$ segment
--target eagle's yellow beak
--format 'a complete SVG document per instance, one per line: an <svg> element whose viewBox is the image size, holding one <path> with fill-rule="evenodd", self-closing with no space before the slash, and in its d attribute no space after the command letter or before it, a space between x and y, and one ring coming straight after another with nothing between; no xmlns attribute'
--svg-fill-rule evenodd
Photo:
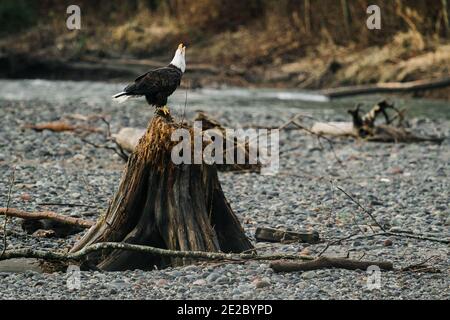
<svg viewBox="0 0 450 320"><path fill-rule="evenodd" d="M178 47L178 50L182 51L180 52L185 52L186 48L186 46L184 46L181 42Z"/></svg>

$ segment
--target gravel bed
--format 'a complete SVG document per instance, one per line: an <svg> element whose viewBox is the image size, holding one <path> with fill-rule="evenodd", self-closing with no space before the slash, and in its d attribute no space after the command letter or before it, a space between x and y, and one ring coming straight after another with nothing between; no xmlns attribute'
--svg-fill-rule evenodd
<svg viewBox="0 0 450 320"><path fill-rule="evenodd" d="M342 238L361 229L370 230L372 222L368 216L335 187L340 186L367 208L387 228L406 230L440 238L448 238L450 222L449 194L450 157L449 138L440 145L427 143L413 144L383 144L349 140L335 140L335 155L327 143L300 131L287 131L280 134L281 163L280 172L273 177L250 173L220 173L220 179L225 193L248 235L252 240L256 226L278 227L293 230L317 230L325 240ZM448 244L404 238L376 237L350 240L329 248L326 254L356 258L390 260L398 269L434 257L432 265L442 273L410 272L382 272L380 289L368 290L368 275L365 271L323 270L300 273L276 274L263 262L248 262L244 264L207 263L147 272L140 271L114 272L81 272L81 289L71 290L67 284L69 273L61 272L48 274L34 271L3 272L0 264L0 299L301 299L450 299ZM0 88L0 203L0 207L6 206L11 166L16 166L15 179L10 206L30 211L48 209L76 217L95 219L104 210L118 185L123 165L119 157L109 150L97 149L83 142L83 138L98 144L105 142L102 134L39 132L24 128L25 124L52 121L72 115L76 118L101 114L108 118L113 132L124 126L145 127L153 112L143 101L134 101L128 106L112 104L108 97L120 89L121 85L96 83L16 81ZM192 119L199 108L231 127L241 124L278 125L299 112L324 120L347 120L345 109L353 104L344 102L337 106L325 103L302 103L272 98L222 97L213 93L189 92L185 118ZM33 237L22 231L19 219L13 219L8 224L7 232L8 248L32 247L57 250L70 248L81 235L76 235L63 239ZM419 116L409 120L414 131L450 136L450 120L448 116L429 118ZM319 253L325 245L257 243L262 252ZM172 101L176 118L182 118L185 92L177 92ZM87 207L45 206L44 202L81 203ZM106 128L102 121L92 119L87 122L75 120L79 123ZM310 124L312 120L305 117L305 123ZM336 156L346 164L342 167ZM17 95L10 93L15 89L19 91Z"/></svg>

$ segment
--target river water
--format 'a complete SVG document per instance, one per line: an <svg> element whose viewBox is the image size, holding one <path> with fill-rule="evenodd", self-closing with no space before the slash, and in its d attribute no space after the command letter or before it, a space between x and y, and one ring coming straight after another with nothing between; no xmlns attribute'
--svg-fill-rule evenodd
<svg viewBox="0 0 450 320"><path fill-rule="evenodd" d="M279 108L298 109L319 119L325 115L348 119L346 110L353 107L357 103L364 103L367 108L384 97L374 95L353 97L329 101L322 95L312 92L304 92L284 90L223 88L219 89L177 90L169 100L169 105L183 108L186 101L189 109L201 109L213 106L219 109L226 108L254 108L272 110ZM122 89L127 84L123 83L110 83L83 81L16 80L0 80L0 99L19 101L46 101L62 103L67 102L77 102L93 104L111 104L111 96ZM445 101L405 98L398 96L393 96L389 99L394 102L398 108L408 108L408 117L426 117L432 119L450 119L450 103ZM131 103L146 103L139 99Z"/></svg>

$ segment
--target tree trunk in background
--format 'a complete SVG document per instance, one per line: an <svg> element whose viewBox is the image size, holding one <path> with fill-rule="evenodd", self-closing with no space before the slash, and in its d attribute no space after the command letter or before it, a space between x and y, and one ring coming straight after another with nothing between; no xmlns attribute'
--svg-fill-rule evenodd
<svg viewBox="0 0 450 320"><path fill-rule="evenodd" d="M449 37L450 33L449 14L449 10L447 0L441 0L442 6L442 12L444 24L444 28L445 36Z"/></svg>
<svg viewBox="0 0 450 320"><path fill-rule="evenodd" d="M136 0L136 5L138 12L146 11L148 10L150 6L150 2L147 0Z"/></svg>
<svg viewBox="0 0 450 320"><path fill-rule="evenodd" d="M310 0L305 0L304 3L305 8L303 9L305 10L304 14L305 22L305 32L308 36L311 32L311 13L310 4Z"/></svg>
<svg viewBox="0 0 450 320"><path fill-rule="evenodd" d="M346 31L348 36L350 37L351 33L351 19L350 8L347 0L341 0L341 4L342 8L345 28Z"/></svg>
<svg viewBox="0 0 450 320"><path fill-rule="evenodd" d="M177 142L171 142L171 133L180 126L173 122L171 117L156 115L149 125L146 132L128 161L119 187L106 213L70 251L75 252L89 245L100 242L122 242L145 245L174 250L192 250L216 252L220 251L238 253L253 248L225 197L218 179L216 167L204 164L194 165L185 164L175 165L171 159L171 149ZM153 256L135 252L121 250L88 255L88 263L104 270L149 269L188 264L186 260Z"/></svg>

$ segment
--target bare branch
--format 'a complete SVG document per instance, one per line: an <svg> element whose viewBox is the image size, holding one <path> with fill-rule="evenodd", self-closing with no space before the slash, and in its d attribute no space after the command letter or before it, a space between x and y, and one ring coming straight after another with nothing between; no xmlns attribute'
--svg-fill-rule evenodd
<svg viewBox="0 0 450 320"><path fill-rule="evenodd" d="M93 221L77 218L65 216L59 214L51 211L33 212L28 212L16 209L8 208L0 208L0 215L4 215L7 217L15 217L25 219L48 219L56 221L61 223L73 225L83 228L89 228L96 223Z"/></svg>
<svg viewBox="0 0 450 320"><path fill-rule="evenodd" d="M105 144L101 145L96 144L86 139L82 138L81 137L81 141L96 148L103 149L111 150L115 152L117 155L125 161L128 161L128 156L123 150L121 146L115 142L116 141L112 139L111 141L112 141L118 146L119 150L116 149L116 148L109 146Z"/></svg>
<svg viewBox="0 0 450 320"><path fill-rule="evenodd" d="M282 259L293 260L313 260L314 257L304 255L284 254L260 255L249 253L243 253L239 254L233 253L209 252L197 251L179 251L164 249L148 246L138 245L125 243L107 242L102 242L88 246L74 253L57 252L42 250L35 250L30 248L11 250L7 250L0 259L1 260L16 258L32 258L61 261L80 260L88 254L102 250L120 250L140 252L166 257L179 258L201 259L210 260L232 260L236 261L247 260L278 260Z"/></svg>
<svg viewBox="0 0 450 320"><path fill-rule="evenodd" d="M359 234L361 232L359 231L356 233L354 233L348 236L341 238L338 239L327 243L327 244L323 250L318 254L318 257L322 256L330 246L334 245L339 244L344 241L349 239Z"/></svg>
<svg viewBox="0 0 450 320"><path fill-rule="evenodd" d="M381 230L386 232L385 228L377 221L373 215L356 200L344 190L341 187L337 186L336 187L336 188L346 195L349 199L360 207L375 223Z"/></svg>
<svg viewBox="0 0 450 320"><path fill-rule="evenodd" d="M15 174L16 168L17 167L13 166L10 180L6 206L5 210L5 214L3 230L3 250L0 256L0 258L3 256L6 250L7 246L7 230L8 214L10 203L12 190L15 180Z"/></svg>
<svg viewBox="0 0 450 320"><path fill-rule="evenodd" d="M77 203L67 203L49 202L41 202L43 203L38 203L38 205L43 206L60 206L75 207L79 207L94 208L98 208L98 206L89 205L85 204Z"/></svg>

